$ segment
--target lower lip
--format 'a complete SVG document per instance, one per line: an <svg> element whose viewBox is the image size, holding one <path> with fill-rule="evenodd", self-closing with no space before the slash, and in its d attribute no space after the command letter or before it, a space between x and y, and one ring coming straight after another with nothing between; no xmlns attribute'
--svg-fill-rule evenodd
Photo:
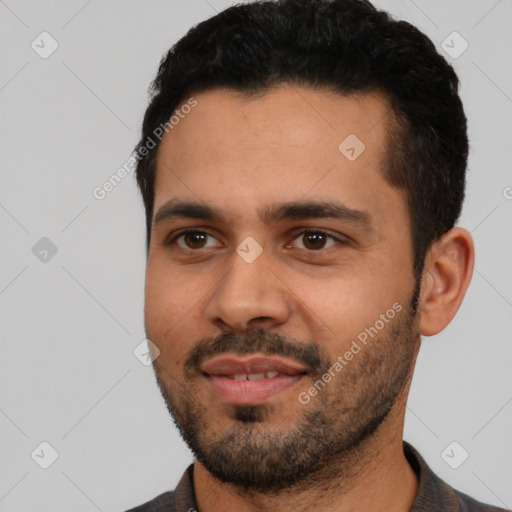
<svg viewBox="0 0 512 512"><path fill-rule="evenodd" d="M205 376L213 390L221 400L232 404L245 405L257 405L262 403L281 392L289 388L299 381L305 375L300 374L296 375L282 375L272 378L267 378L256 380L235 380L226 376L214 375L209 375Z"/></svg>

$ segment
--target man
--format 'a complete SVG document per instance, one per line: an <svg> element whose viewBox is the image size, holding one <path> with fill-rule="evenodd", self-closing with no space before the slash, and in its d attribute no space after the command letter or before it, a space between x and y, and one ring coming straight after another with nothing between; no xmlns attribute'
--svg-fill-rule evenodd
<svg viewBox="0 0 512 512"><path fill-rule="evenodd" d="M144 323L153 353L157 381L173 419L196 458L176 488L131 511L415 511L469 511L498 510L458 492L436 477L416 450L402 440L406 402L421 338L443 331L457 312L471 279L474 257L473 241L467 230L455 226L463 203L468 146L466 120L458 92L458 77L427 37L406 22L393 20L364 0L280 0L234 6L193 28L162 60L137 149L137 178L146 209L148 250Z"/></svg>

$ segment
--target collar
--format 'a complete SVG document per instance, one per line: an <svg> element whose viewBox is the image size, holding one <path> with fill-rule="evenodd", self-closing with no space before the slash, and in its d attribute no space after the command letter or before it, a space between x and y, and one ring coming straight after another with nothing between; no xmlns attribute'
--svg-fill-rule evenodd
<svg viewBox="0 0 512 512"><path fill-rule="evenodd" d="M454 489L437 476L430 468L415 448L407 442L403 440L403 448L405 456L418 478L418 490L412 506L409 512L429 512L433 511L454 512L476 512L485 511L490 512L504 510L485 505ZM175 506L176 512L198 512L193 485L193 464L191 464L184 473L174 492Z"/></svg>

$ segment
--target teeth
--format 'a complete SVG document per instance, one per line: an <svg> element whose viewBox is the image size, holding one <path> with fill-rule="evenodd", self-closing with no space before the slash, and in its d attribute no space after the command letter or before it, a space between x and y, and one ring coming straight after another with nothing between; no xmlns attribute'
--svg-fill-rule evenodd
<svg viewBox="0 0 512 512"><path fill-rule="evenodd" d="M248 374L248 380L260 380L265 378L265 373L259 373L255 374Z"/></svg>
<svg viewBox="0 0 512 512"><path fill-rule="evenodd" d="M275 378L280 373L276 371L271 371L264 373L242 374L237 374L233 375L233 379L238 381L243 380L260 380L266 378Z"/></svg>

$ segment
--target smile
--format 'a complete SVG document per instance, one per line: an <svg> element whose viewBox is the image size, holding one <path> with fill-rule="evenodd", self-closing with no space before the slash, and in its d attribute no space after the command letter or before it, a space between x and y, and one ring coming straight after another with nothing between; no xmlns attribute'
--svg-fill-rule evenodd
<svg viewBox="0 0 512 512"><path fill-rule="evenodd" d="M250 355L245 357L230 355L224 355L208 361L201 367L203 377L213 394L222 401L235 405L254 405L263 404L276 395L292 387L307 374L306 368L294 362L274 357L266 357Z"/></svg>

